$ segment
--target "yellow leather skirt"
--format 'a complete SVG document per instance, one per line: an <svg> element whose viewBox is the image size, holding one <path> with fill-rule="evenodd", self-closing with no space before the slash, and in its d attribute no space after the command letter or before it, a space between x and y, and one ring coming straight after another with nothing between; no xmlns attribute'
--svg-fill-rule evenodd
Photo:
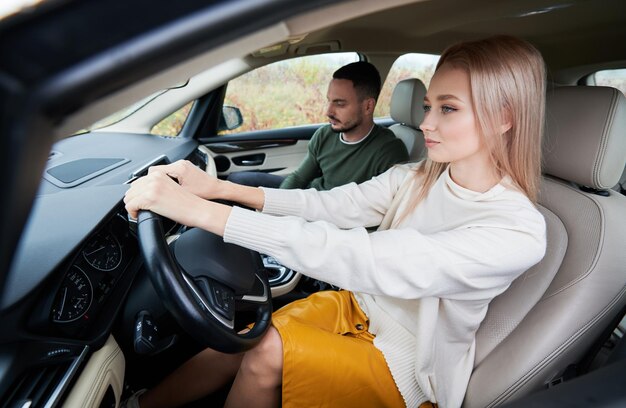
<svg viewBox="0 0 626 408"><path fill-rule="evenodd" d="M314 407L319 408L340 407L344 408L359 407L405 407L404 401L396 386L383 355L373 344L374 336L368 332L368 318L359 307L351 292L347 291L326 291L315 293L307 298L293 302L275 312L273 316L273 324L282 336L284 354L282 400L282 408L295 408Z"/></svg>

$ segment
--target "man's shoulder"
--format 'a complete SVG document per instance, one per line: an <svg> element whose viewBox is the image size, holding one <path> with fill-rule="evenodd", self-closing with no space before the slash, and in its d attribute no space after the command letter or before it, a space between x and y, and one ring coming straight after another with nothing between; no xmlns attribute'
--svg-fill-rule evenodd
<svg viewBox="0 0 626 408"><path fill-rule="evenodd" d="M375 160L371 163L379 163L375 165L386 167L390 164L405 162L409 159L407 148L403 141L395 136L393 132L387 128L376 124L374 129L377 133L370 135L373 136L368 148L371 151L376 151Z"/></svg>
<svg viewBox="0 0 626 408"><path fill-rule="evenodd" d="M404 147L404 142L395 135L392 131L385 127L379 125L375 125L372 136L374 136L372 139L378 147L384 146L391 149L396 149L400 147Z"/></svg>
<svg viewBox="0 0 626 408"><path fill-rule="evenodd" d="M376 140L377 144L380 145L385 144L389 144L393 145L398 143L398 142L402 144L402 141L398 138L396 136L391 130L386 127L376 124L372 132L371 136L375 136L372 139Z"/></svg>

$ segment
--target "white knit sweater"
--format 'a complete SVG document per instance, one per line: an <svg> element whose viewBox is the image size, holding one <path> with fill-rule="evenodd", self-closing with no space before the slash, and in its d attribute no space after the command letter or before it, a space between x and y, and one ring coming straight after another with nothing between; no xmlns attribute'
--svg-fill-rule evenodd
<svg viewBox="0 0 626 408"><path fill-rule="evenodd" d="M384 355L393 377L408 407L416 407L427 399L444 408L459 407L462 403L473 366L475 347L475 334L486 313L489 301L504 291L517 276L540 260L545 252L545 223L543 217L528 199L504 180L485 193L472 192L454 183L446 170L437 181L426 198L410 215L399 221L410 199L411 194L396 195L403 184L414 189L412 165L394 167L362 185L350 184L328 191L264 189L265 201L263 213L234 208L227 222L224 240L273 256L285 265L307 275L355 292L357 299L370 321L370 332L376 335L374 344ZM379 225L390 208L393 228L370 233L364 228Z"/></svg>

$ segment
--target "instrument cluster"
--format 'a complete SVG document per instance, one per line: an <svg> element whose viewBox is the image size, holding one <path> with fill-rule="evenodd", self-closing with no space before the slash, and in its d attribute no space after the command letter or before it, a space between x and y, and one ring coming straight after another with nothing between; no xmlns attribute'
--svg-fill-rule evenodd
<svg viewBox="0 0 626 408"><path fill-rule="evenodd" d="M128 223L123 214L118 213L86 241L75 255L69 265L55 296L50 313L50 321L56 325L68 327L80 327L85 326L101 312L115 286L119 282L128 266L137 254L137 245L135 236L131 233Z"/></svg>

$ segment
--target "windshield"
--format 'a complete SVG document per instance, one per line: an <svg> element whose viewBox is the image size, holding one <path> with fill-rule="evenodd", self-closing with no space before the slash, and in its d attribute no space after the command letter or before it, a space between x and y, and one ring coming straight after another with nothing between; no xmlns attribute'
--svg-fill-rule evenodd
<svg viewBox="0 0 626 408"><path fill-rule="evenodd" d="M109 126L131 115L146 105L157 97L165 93L168 89L157 92L137 102L130 106L116 112L96 122L87 128L76 133L79 134L99 129L104 127Z"/></svg>
<svg viewBox="0 0 626 408"><path fill-rule="evenodd" d="M135 103L112 114L75 133L76 134L80 134L103 128L114 124L130 116L141 109L160 96L170 90L183 88L189 83L189 79L176 85L156 92L142 99Z"/></svg>

